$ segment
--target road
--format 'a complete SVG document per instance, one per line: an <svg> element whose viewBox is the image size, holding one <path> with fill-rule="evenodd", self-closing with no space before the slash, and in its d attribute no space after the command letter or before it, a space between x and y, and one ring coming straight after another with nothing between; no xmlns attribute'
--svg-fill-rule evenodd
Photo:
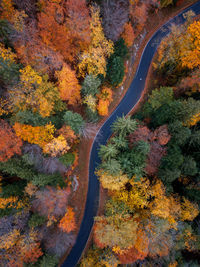
<svg viewBox="0 0 200 267"><path fill-rule="evenodd" d="M108 139L111 135L111 124L115 121L117 117L121 117L123 115L127 115L132 108L136 105L140 98L145 85L145 81L147 76L148 70L152 60L157 48L162 40L170 31L170 26L172 23L181 24L184 22L183 13L184 13L192 9L197 15L200 14L200 0L194 4L180 13L180 14L171 19L158 30L154 34L148 42L144 50L139 63L136 73L130 86L127 92L122 100L117 107L110 116L105 122L97 133L95 138L93 142L92 148L90 154L89 173L89 177L88 190L86 204L83 218L76 242L72 249L70 253L61 267L75 267L78 263L83 251L85 247L94 223L94 218L97 214L98 210L99 198L99 181L94 173L96 168L100 162L98 155L98 149L101 144L105 145Z"/></svg>

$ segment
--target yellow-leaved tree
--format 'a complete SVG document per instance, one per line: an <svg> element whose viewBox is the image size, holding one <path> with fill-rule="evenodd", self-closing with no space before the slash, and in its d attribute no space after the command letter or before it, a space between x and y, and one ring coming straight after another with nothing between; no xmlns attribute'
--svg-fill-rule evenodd
<svg viewBox="0 0 200 267"><path fill-rule="evenodd" d="M91 13L91 20L90 24L91 34L91 42L87 50L86 50L80 55L79 60L78 68L80 76L84 77L86 73L88 74L92 74L96 76L100 74L104 76L106 75L106 58L110 56L113 52L113 42L109 40L109 42L106 38L103 32L103 29L101 24L100 13L100 9L96 7L92 6L91 7L90 9Z"/></svg>
<svg viewBox="0 0 200 267"><path fill-rule="evenodd" d="M195 68L200 66L200 21L194 21L193 23L189 25L186 32L184 36L184 40L185 39L180 48L180 54L182 65L182 66L187 67L191 69Z"/></svg>
<svg viewBox="0 0 200 267"><path fill-rule="evenodd" d="M20 71L20 82L16 87L9 90L9 98L12 105L13 111L24 110L31 110L36 113L38 110L40 114L43 118L49 116L54 113L55 103L60 100L58 88L51 82L48 81L48 75L41 76L29 65L28 65Z"/></svg>
<svg viewBox="0 0 200 267"><path fill-rule="evenodd" d="M110 174L103 171L104 170L100 170L96 172L99 177L99 179L103 187L110 190L118 190L122 189L123 186L127 183L129 179L128 179L127 175L124 174L123 175L121 171L118 175L110 175Z"/></svg>

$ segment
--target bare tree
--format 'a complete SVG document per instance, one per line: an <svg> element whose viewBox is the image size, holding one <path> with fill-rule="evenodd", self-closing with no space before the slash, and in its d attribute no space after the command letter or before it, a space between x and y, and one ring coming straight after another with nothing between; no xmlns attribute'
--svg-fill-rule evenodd
<svg viewBox="0 0 200 267"><path fill-rule="evenodd" d="M121 33L122 33L124 24L128 21L129 11L129 1L127 0L104 0L102 4L103 24L104 30L106 37L112 40L113 41L117 41Z"/></svg>

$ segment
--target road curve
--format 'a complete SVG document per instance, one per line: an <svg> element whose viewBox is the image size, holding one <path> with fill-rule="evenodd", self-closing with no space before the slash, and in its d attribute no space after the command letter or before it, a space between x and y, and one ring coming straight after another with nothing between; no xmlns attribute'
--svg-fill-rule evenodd
<svg viewBox="0 0 200 267"><path fill-rule="evenodd" d="M94 218L97 214L99 201L99 182L96 175L94 173L96 168L100 162L98 155L98 149L101 144L105 145L107 141L111 134L111 124L115 121L117 117L121 117L123 115L127 115L132 108L136 105L140 98L145 85L145 81L147 76L148 70L156 50L159 45L161 41L170 31L170 26L172 23L181 24L185 21L182 14L192 9L197 15L200 14L200 0L194 4L186 9L163 25L160 29L158 29L150 39L145 47L138 66L136 73L132 82L129 88L124 97L117 107L110 116L105 122L97 133L95 138L93 142L92 148L90 154L89 173L89 177L88 190L86 204L83 218L79 232L77 237L76 242L67 258L66 259L61 267L75 267L78 263L80 259L86 245L92 228L94 223Z"/></svg>

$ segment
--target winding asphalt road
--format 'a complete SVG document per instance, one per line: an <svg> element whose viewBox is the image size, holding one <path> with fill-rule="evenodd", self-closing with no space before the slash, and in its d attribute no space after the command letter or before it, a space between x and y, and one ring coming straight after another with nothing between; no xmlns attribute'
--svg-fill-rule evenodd
<svg viewBox="0 0 200 267"><path fill-rule="evenodd" d="M97 214L99 201L99 181L94 173L96 168L100 162L98 155L98 149L100 144L106 144L107 140L111 135L111 126L114 121L119 117L123 115L127 115L132 108L136 105L140 98L145 85L145 81L147 76L148 70L155 52L161 41L170 31L170 26L172 23L181 24L185 21L182 14L192 9L196 14L200 14L200 0L188 8L183 11L165 24L157 31L154 34L148 42L144 50L142 55L134 78L127 92L122 100L114 111L106 121L98 132L94 140L91 151L90 155L89 172L89 180L87 197L84 215L78 235L76 242L67 258L61 267L75 267L78 263L84 250L92 228L94 223L94 218Z"/></svg>

